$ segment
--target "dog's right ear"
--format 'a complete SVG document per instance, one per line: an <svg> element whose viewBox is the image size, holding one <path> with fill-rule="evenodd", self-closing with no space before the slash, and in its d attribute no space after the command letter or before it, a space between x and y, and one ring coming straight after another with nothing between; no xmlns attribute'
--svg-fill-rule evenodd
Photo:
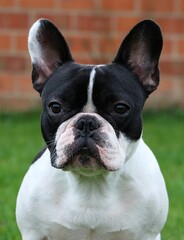
<svg viewBox="0 0 184 240"><path fill-rule="evenodd" d="M119 64L124 65L131 71L136 75L148 94L152 93L156 89L159 84L159 69L158 65L163 43L162 34L160 28L154 21L150 20L144 20L135 25L123 41L113 62Z"/></svg>
<svg viewBox="0 0 184 240"><path fill-rule="evenodd" d="M49 21L45 19L41 19L34 23L29 32L28 41L28 46L33 68L32 71L32 77L33 87L41 94L44 85L49 76L59 67L66 62L73 61L69 48L64 38L57 28Z"/></svg>

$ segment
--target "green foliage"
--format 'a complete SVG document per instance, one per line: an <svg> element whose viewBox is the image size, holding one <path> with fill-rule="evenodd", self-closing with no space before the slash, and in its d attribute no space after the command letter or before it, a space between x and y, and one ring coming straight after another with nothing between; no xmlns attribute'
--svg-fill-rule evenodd
<svg viewBox="0 0 184 240"><path fill-rule="evenodd" d="M33 158L44 144L41 135L39 119L39 113L35 112L28 112L30 113L16 114L1 114L0 117L0 240L20 240L21 238L16 224L15 215L16 196L23 177L27 170ZM184 238L184 185L184 166L183 162L184 148L184 111L171 110L173 111L155 112L145 112L143 117L144 121L144 141L150 146L157 158L165 178L168 190L170 202L170 209L167 223L162 233L162 240L183 240Z"/></svg>

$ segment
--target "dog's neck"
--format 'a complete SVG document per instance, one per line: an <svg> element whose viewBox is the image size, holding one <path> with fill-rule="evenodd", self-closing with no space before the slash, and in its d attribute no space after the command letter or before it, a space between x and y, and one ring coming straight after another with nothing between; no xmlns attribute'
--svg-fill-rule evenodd
<svg viewBox="0 0 184 240"><path fill-rule="evenodd" d="M92 198L98 198L98 194L102 197L107 197L105 193L113 192L113 189L115 189L118 182L116 178L120 178L121 174L121 172L120 171L112 172L105 172L101 174L92 176L87 176L81 175L77 173L68 171L70 172L67 172L68 182L71 188L69 189L74 192L73 193L75 196L76 192L81 198L83 196L84 198L88 197L88 199L93 201Z"/></svg>

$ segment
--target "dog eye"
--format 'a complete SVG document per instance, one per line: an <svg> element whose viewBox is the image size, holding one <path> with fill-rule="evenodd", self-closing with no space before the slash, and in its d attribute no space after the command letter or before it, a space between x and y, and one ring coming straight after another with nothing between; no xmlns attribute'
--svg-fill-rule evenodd
<svg viewBox="0 0 184 240"><path fill-rule="evenodd" d="M114 105L114 111L119 114L123 114L130 110L130 106L126 105L128 104L122 103L118 103Z"/></svg>
<svg viewBox="0 0 184 240"><path fill-rule="evenodd" d="M49 107L54 114L57 114L61 112L61 105L60 104L56 102L53 102L49 104Z"/></svg>

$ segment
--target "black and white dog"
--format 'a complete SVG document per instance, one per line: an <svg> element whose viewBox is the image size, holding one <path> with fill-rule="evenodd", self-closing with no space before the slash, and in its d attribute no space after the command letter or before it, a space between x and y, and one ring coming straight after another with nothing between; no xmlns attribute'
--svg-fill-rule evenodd
<svg viewBox="0 0 184 240"><path fill-rule="evenodd" d="M42 133L47 147L39 153L36 160L31 166L24 179L18 195L16 213L17 221L23 240L159 240L161 231L166 221L168 210L168 199L164 180L156 159L151 151L142 139L142 125L141 114L144 103L150 93L156 89L159 83L159 73L158 64L162 46L162 37L160 29L157 24L150 20L145 20L137 24L124 39L115 58L111 64L99 65L83 65L75 63L65 40L59 31L52 23L45 19L41 19L34 24L29 32L28 45L33 67L32 76L33 86L41 95L43 107L41 122Z"/></svg>

